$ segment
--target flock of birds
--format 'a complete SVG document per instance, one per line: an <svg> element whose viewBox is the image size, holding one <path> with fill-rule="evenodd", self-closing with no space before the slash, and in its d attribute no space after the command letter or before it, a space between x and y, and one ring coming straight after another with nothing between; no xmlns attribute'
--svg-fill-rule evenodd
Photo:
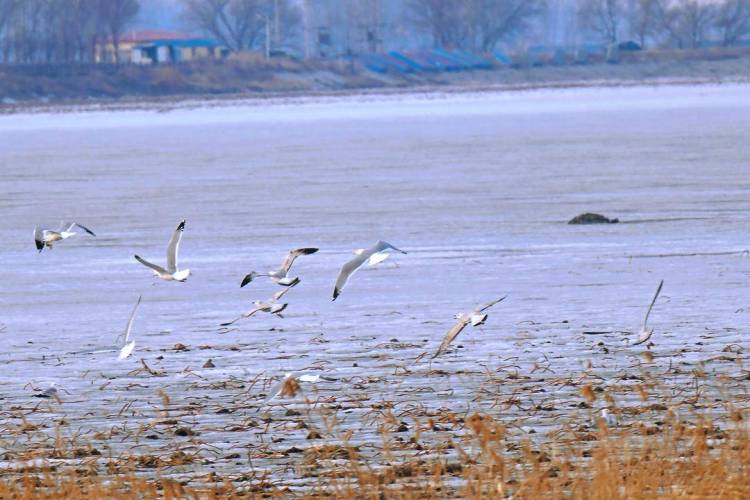
<svg viewBox="0 0 750 500"><path fill-rule="evenodd" d="M242 280L240 286L244 287L259 277L266 277L283 288L275 293L267 301L253 301L253 307L236 318L219 326L226 327L260 312L268 313L283 318L282 312L288 307L288 303L280 301L293 287L300 283L300 277L290 275L291 268L297 258L316 253L319 248L300 248L289 251L279 267L264 273L250 272ZM332 295L334 301L338 298L353 274L364 266L374 266L387 259L391 252L408 253L384 241L377 241L371 248L354 250L355 256L343 265L336 280ZM134 256L135 260L152 270L154 276L166 281L186 282L191 273L190 269L180 270L178 266L178 252L186 221L182 220L177 226L168 243L166 255L166 267L155 264L137 255ZM469 325L476 327L484 324L488 317L487 310L508 297L505 296L480 305L471 311L456 314L457 322L446 334L434 355L433 359L444 353L459 334ZM58 230L35 228L34 233L36 247L40 253L46 248L51 250L55 244L78 234L74 231L77 227L95 238L95 233L84 226L75 222L62 222ZM131 329L141 299L140 295L130 316L125 330L117 339L120 360L127 358L134 352L135 341L131 339ZM638 340L632 344L637 345L650 341L654 329L649 329L647 324L649 316L660 293L663 285L663 279L659 284L647 311L638 335Z"/></svg>
<svg viewBox="0 0 750 500"><path fill-rule="evenodd" d="M247 274L242 280L240 286L244 287L259 277L266 277L283 288L275 293L267 301L253 301L253 307L236 318L219 326L226 327L260 312L264 312L284 318L282 314L289 304L280 300L301 281L299 277L290 275L291 268L298 257L316 253L319 248L300 248L289 251L279 267L264 273L253 271ZM343 265L336 280L332 295L333 302L338 298L353 274L364 266L374 266L386 260L392 252L406 254L408 253L384 241L377 241L371 248L353 250L355 256ZM166 259L166 267L155 264L137 255L134 256L135 260L152 270L154 276L166 281L186 282L191 273L190 269L180 270L178 266L179 247L184 230L186 221L182 220L177 226L167 246ZM479 306L471 312L463 312L456 315L457 322L445 336L433 358L445 352L453 340L469 325L476 327L484 324L489 316L484 311L507 298L503 297ZM45 248L52 249L54 244L76 235L75 228L79 228L95 238L95 233L84 226L75 222L62 222L58 230L35 228L34 233L36 247L41 253ZM133 353L136 341L131 340L131 330L136 313L141 301L140 295L127 322L126 330L117 338L117 344L120 349L118 359L125 359Z"/></svg>

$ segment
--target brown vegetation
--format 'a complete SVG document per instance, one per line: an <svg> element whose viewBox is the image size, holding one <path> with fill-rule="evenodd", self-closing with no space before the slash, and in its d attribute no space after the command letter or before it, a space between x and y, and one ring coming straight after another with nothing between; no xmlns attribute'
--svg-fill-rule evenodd
<svg viewBox="0 0 750 500"><path fill-rule="evenodd" d="M255 498L259 497L354 498L563 498L747 498L750 493L750 435L747 428L747 371L742 368L742 353L730 345L722 356L694 364L692 371L671 366L664 373L650 350L643 350L640 363L606 383L589 367L579 375L542 377L551 370L542 362L525 374L505 366L486 373L486 380L477 390L477 404L487 409L461 413L442 408L435 410L418 403L397 406L389 401L372 401L356 421L347 421L335 398L307 395L293 377L286 377L278 402L286 413L260 413L257 421L234 414L231 432L258 430L273 447L259 444L248 449L248 465L241 465L242 453L232 453L223 458L236 464L220 472L202 469L211 459L212 446L199 446L197 426L182 424L177 403L163 391L156 391L162 406L151 421L142 420L135 434L117 426L87 442L67 431L63 417L56 426L54 441L45 437L44 427L21 416L16 426L6 426L5 436L14 443L5 447L0 497L11 499L52 498ZM139 451L138 441L158 438L155 432L186 438L157 453ZM520 426L527 419L557 411L562 404L573 409L551 426ZM530 395L557 387L574 386L567 398L534 403ZM130 451L114 457L106 444L113 441L134 443ZM268 386L255 378L237 387L254 394ZM282 463L284 472L275 473L254 465L257 460ZM695 383L673 386L669 374L688 374ZM285 445L287 431L307 433L307 440ZM421 365L427 378L442 378L444 372ZM707 363L719 363L708 373ZM38 405L29 415L45 410Z"/></svg>

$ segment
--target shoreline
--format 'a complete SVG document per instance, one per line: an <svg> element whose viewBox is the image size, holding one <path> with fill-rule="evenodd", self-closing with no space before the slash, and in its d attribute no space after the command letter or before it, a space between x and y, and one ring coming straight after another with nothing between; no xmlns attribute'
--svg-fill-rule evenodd
<svg viewBox="0 0 750 500"><path fill-rule="evenodd" d="M243 106L306 103L332 100L357 98L377 100L394 97L411 96L458 95L531 92L549 90L639 88L739 85L750 84L750 76L734 76L730 77L679 78L660 77L648 79L618 80L614 79L554 81L484 85L428 85L397 87L349 89L322 91L293 91L215 95L197 95L191 94L151 97L129 97L117 99L93 99L51 103L21 102L10 104L0 104L0 116L35 114L52 114L150 110L161 113L168 111Z"/></svg>
<svg viewBox="0 0 750 500"><path fill-rule="evenodd" d="M398 74L377 74L360 67L331 63L304 64L290 61L277 61L261 64L231 59L218 64L199 63L174 66L71 67L67 68L25 67L0 67L0 115L153 109L159 111L197 107L223 107L241 104L289 102L357 97L361 98L418 95L517 92L552 89L638 87L737 84L750 83L750 51L661 52L633 54L618 64L597 63L586 65L548 65L520 67L499 67L456 72L429 72Z"/></svg>

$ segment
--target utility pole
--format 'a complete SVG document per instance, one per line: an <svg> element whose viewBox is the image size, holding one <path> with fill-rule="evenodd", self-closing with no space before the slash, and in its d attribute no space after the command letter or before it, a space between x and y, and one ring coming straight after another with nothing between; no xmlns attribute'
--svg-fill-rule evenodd
<svg viewBox="0 0 750 500"><path fill-rule="evenodd" d="M266 59L270 59L271 45L271 35L270 30L271 32L270 21L270 15L267 13L265 17L265 55Z"/></svg>
<svg viewBox="0 0 750 500"><path fill-rule="evenodd" d="M303 19L304 41L304 57L306 60L311 58L312 52L312 44L311 9L310 0L303 0Z"/></svg>
<svg viewBox="0 0 750 500"><path fill-rule="evenodd" d="M275 50L279 50L281 44L280 41L280 19L279 4L279 0L274 0L274 10L273 47Z"/></svg>

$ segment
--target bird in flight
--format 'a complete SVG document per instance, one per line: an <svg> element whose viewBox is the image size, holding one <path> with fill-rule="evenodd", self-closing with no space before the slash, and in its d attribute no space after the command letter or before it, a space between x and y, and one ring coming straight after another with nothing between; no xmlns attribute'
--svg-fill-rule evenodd
<svg viewBox="0 0 750 500"><path fill-rule="evenodd" d="M281 314L287 307L289 303L281 303L277 302L297 284L293 284L273 294L270 300L266 301L253 301L254 307L233 320L219 325L223 327L229 326L242 319L250 317L259 312L266 312L282 318L285 317Z"/></svg>
<svg viewBox="0 0 750 500"><path fill-rule="evenodd" d="M458 321L447 333L434 356L433 359L437 357L445 351L453 340L461 333L464 328L470 324L473 326L478 326L484 324L489 315L483 312L503 300L508 296L504 296L496 300L480 305L472 311L467 313L464 312L456 314L456 318Z"/></svg>
<svg viewBox="0 0 750 500"><path fill-rule="evenodd" d="M76 227L81 229L92 236L96 236L94 232L84 226L74 222L66 222L62 221L58 230L41 229L37 226L34 230L34 238L37 250L41 253L45 247L51 249L55 242L64 240L78 234L73 231Z"/></svg>
<svg viewBox="0 0 750 500"><path fill-rule="evenodd" d="M654 331L652 327L649 331L647 324L648 319L652 309L654 307L655 303L659 296L664 282L661 280L657 288L654 296L645 315L644 320L639 332L639 336L638 340L631 345L638 345L643 343L649 341Z"/></svg>
<svg viewBox="0 0 750 500"><path fill-rule="evenodd" d="M343 265L336 281L332 297L334 301L339 296L350 277L353 274L366 263L371 266L381 262L387 258L390 251L394 251L405 254L407 253L382 240L377 242L371 248L355 250L355 257Z"/></svg>
<svg viewBox="0 0 750 500"><path fill-rule="evenodd" d="M190 274L190 270L186 269L181 271L178 270L178 251L186 220L182 220L178 225L173 234L169 242L167 249L167 265L166 269L150 262L137 255L134 256L136 260L145 266L153 270L155 276L163 280L185 282Z"/></svg>
<svg viewBox="0 0 750 500"><path fill-rule="evenodd" d="M122 360L125 359L131 355L135 346L135 340L130 341L130 335L135 316L138 308L141 302L142 297L139 296L127 323L125 331L117 337L116 342L121 348L118 356L118 360Z"/></svg>
<svg viewBox="0 0 750 500"><path fill-rule="evenodd" d="M294 261L300 256L314 254L320 249L316 248L298 248L288 252L280 267L265 274L261 274L257 272L253 271L245 276L242 281L240 286L243 287L254 280L256 277L265 276L270 277L276 283L283 286L292 286L297 284L301 280L297 277L289 277L288 274Z"/></svg>

